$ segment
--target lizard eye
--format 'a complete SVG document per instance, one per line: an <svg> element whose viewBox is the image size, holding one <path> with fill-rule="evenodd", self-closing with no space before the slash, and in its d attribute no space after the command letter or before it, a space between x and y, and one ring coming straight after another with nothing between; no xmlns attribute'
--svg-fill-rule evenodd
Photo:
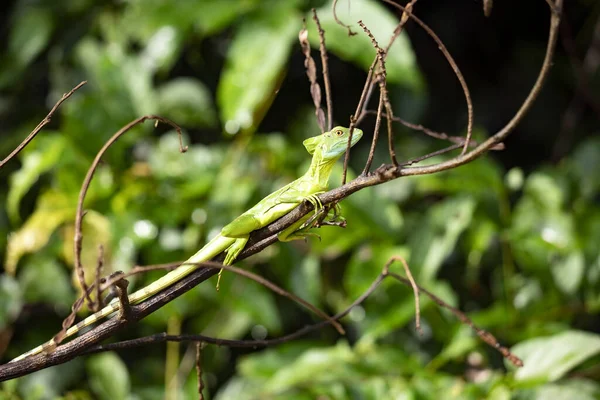
<svg viewBox="0 0 600 400"><path fill-rule="evenodd" d="M341 136L343 135L343 131L338 129L339 130L335 130L337 131L335 132L337 136Z"/></svg>

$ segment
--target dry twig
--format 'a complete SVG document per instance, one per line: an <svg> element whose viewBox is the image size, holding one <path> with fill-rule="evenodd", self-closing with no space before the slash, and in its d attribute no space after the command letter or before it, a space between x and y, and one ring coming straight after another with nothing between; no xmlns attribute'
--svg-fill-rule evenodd
<svg viewBox="0 0 600 400"><path fill-rule="evenodd" d="M9 161L14 157L33 140L36 135L40 132L42 128L51 122L51 119L58 108L65 101L70 97L79 89L87 83L87 81L82 81L76 86L67 93L63 94L60 100L55 104L47 115L26 138L26 139L5 158L0 162L0 169Z"/></svg>

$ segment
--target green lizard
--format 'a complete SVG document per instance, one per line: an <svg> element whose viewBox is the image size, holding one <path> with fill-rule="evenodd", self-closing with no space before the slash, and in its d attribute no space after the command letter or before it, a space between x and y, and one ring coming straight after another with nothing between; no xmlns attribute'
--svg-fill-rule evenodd
<svg viewBox="0 0 600 400"><path fill-rule="evenodd" d="M313 155L312 161L308 170L303 176L269 195L223 228L219 234L179 267L147 286L129 295L129 304L136 304L152 296L186 276L199 267L198 263L208 261L225 250L226 255L223 265L231 265L247 243L251 232L268 225L288 213L305 200L314 206L314 213L310 213L278 234L279 241L289 241L315 235L309 232L313 219L323 207L317 195L327 190L329 177L335 162L346 152L350 129L338 126L320 135L306 139L303 143L309 153ZM67 330L65 339L79 332L84 328L119 310L120 306L118 301L114 301L105 307ZM13 362L55 347L55 341L51 340L12 360ZM355 128L352 135L351 146L355 145L363 135L362 130Z"/></svg>

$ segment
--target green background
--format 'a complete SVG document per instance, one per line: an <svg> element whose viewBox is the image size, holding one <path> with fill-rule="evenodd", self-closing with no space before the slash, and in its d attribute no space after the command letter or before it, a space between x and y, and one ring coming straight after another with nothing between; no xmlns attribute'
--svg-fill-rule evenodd
<svg viewBox="0 0 600 400"><path fill-rule="evenodd" d="M318 8L330 52L335 122L347 126L375 53L365 35L350 36L333 21L329 2L236 0L96 2L92 0L38 1L17 0L4 6L0 66L1 155L7 155L39 122L60 96L84 79L90 82L61 107L52 121L20 155L1 170L0 213L0 359L5 362L52 337L78 294L72 272L73 222L79 187L96 152L114 132L134 118L155 112L184 126L189 152L180 155L176 132L148 122L123 137L109 150L97 172L85 204L83 262L92 277L100 244L105 245L106 272L185 259L225 224L272 191L301 175L310 163L301 141L318 133L297 34L306 16L312 44L318 43L309 8ZM406 256L418 283L462 310L522 358L526 366L516 371L453 315L422 296L422 334L414 330L414 298L410 289L390 279L342 321L348 333L342 338L330 327L280 346L255 351L209 346L203 350L203 379L208 399L600 399L600 355L600 143L594 103L600 85L593 70L583 91L577 62L588 50L600 7L584 0L570 3L550 80L533 109L507 143L507 151L488 155L458 169L434 175L404 178L358 192L341 203L348 228L322 227L322 240L276 244L240 264L331 313L342 311L367 288L392 255ZM462 68L475 100L476 138L481 139L503 126L517 109L533 83L543 57L549 17L544 0L517 9L518 2L497 5L487 20L478 2L438 6L418 3L416 10L444 40ZM0 399L152 399L197 398L194 343L149 346L80 358L0 385ZM278 337L318 321L312 314L245 278L225 273L218 293L213 278L114 338L127 339L164 331L247 340ZM396 115L457 136L465 133L466 109L458 83L433 42L412 23L392 48L387 64L390 96ZM361 19L385 45L399 16L375 0L355 0L338 5L339 17L348 23ZM395 140L400 161L413 158L447 145L396 125ZM374 120L367 117L364 137L352 152L350 176L356 176L366 159ZM390 161L383 140L377 148L374 166ZM130 279L136 289L156 279L160 272ZM566 120L573 101L582 103L574 126ZM341 165L335 167L331 186L340 185Z"/></svg>

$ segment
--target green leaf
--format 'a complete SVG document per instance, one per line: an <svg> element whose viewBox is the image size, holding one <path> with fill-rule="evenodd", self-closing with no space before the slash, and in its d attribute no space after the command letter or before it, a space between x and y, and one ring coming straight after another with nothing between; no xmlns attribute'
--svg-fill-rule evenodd
<svg viewBox="0 0 600 400"><path fill-rule="evenodd" d="M320 273L320 260L315 256L309 254L300 261L298 266L292 270L292 272L289 276L289 286L292 288L292 292L305 300L318 307L319 307L320 297L322 287Z"/></svg>
<svg viewBox="0 0 600 400"><path fill-rule="evenodd" d="M244 286L244 295L233 299L232 305L235 313L253 322L253 324L260 324L264 325L270 337L275 332L281 331L281 323L274 296L277 295L261 286L253 282ZM248 280L240 277L239 279Z"/></svg>
<svg viewBox="0 0 600 400"><path fill-rule="evenodd" d="M52 13L48 10L40 8L32 8L20 12L14 22L9 41L9 51L12 57L15 57L17 61L20 65L27 65L45 48L49 40L54 27Z"/></svg>
<svg viewBox="0 0 600 400"><path fill-rule="evenodd" d="M56 132L51 132L45 131L37 137L33 143L25 149L21 156L22 162L21 168L10 176L9 183L9 190L7 200L7 212L12 222L15 223L19 221L19 206L22 198L43 173L48 171L54 167L63 154L66 145L66 141L65 137Z"/></svg>
<svg viewBox="0 0 600 400"><path fill-rule="evenodd" d="M282 2L272 4L271 9L243 22L235 35L228 52L226 61L217 90L217 98L222 120L226 133L235 134L241 131L253 131L258 125L276 94L277 84L283 73L290 52L300 27L301 17Z"/></svg>
<svg viewBox="0 0 600 400"><path fill-rule="evenodd" d="M581 193L583 197L592 200L595 195L600 191L600 172L597 166L600 165L600 140L596 137L591 137L581 143L573 153L568 162L571 164L575 175L574 181L579 185Z"/></svg>
<svg viewBox="0 0 600 400"><path fill-rule="evenodd" d="M385 48L399 21L384 5L374 0L353 0L349 6L338 3L336 11L338 17L344 24L349 24L357 35L349 37L347 29L339 25L333 17L332 8L333 2L329 1L317 11L322 26L324 30L327 49L341 58L353 62L367 71L376 56L376 52L369 38L355 21L362 20L369 29L379 43L380 47ZM395 41L389 51L386 61L388 83L397 83L416 90L422 89L424 85L416 62L416 58L406 34L403 32ZM314 23L310 23L309 39L312 46L318 48L319 44L318 35ZM307 21L312 21L312 12L306 16Z"/></svg>
<svg viewBox="0 0 600 400"><path fill-rule="evenodd" d="M83 376L83 363L81 359L76 359L63 364L54 366L25 376L19 379L19 392L23 395L22 399L37 400L53 399L60 395L63 391L77 382L82 380Z"/></svg>
<svg viewBox="0 0 600 400"><path fill-rule="evenodd" d="M600 385L596 382L583 379L574 379L567 381L558 383L546 384L540 387L525 392L529 396L519 396L518 399L535 400L561 399L594 400L598 400L600 397Z"/></svg>
<svg viewBox="0 0 600 400"><path fill-rule="evenodd" d="M20 313L23 303L22 294L22 290L14 278L8 275L0 275L0 331L1 331L10 325Z"/></svg>
<svg viewBox="0 0 600 400"><path fill-rule="evenodd" d="M86 361L86 369L89 375L90 386L99 399L108 400L119 400L128 398L131 385L127 368L121 359L113 353L105 353L92 356Z"/></svg>
<svg viewBox="0 0 600 400"><path fill-rule="evenodd" d="M88 210L82 221L82 234L83 236L81 254L81 260L88 284L93 282L99 255L99 246L103 247L104 264L103 275L107 275L114 271L108 268L111 264L111 255L112 251L111 244L111 224L107 217L93 210ZM74 223L64 226L61 232L63 237L62 243L63 251L63 255L68 265L74 265L74 252L73 254L75 228Z"/></svg>
<svg viewBox="0 0 600 400"><path fill-rule="evenodd" d="M203 0L203 7L194 7L197 11L195 20L204 35L213 35L231 24L236 18L240 18L260 4L261 0L237 0L225 2L221 0Z"/></svg>
<svg viewBox="0 0 600 400"><path fill-rule="evenodd" d="M209 90L199 80L192 78L185 78L183 77L174 79L165 84L158 89L158 94L159 108L162 115L182 125L206 126L213 127L216 123L216 115Z"/></svg>
<svg viewBox="0 0 600 400"><path fill-rule="evenodd" d="M429 368L433 368L437 369L446 364L448 361L460 358L464 356L475 349L479 343L472 331L471 328L465 325L460 325L455 334L451 336L451 339L443 350L430 363Z"/></svg>
<svg viewBox="0 0 600 400"><path fill-rule="evenodd" d="M19 274L19 279L25 298L28 303L34 303L39 302L61 307L67 312L75 299L75 295L69 275L64 268L59 265L55 260L42 256L32 256L22 268L23 272ZM51 286L47 282L52 282Z"/></svg>
<svg viewBox="0 0 600 400"><path fill-rule="evenodd" d="M52 192L47 192L39 198L36 210L19 230L11 234L7 243L5 268L7 273L14 274L19 260L24 254L34 252L40 249L47 244L53 232L62 224L69 220L73 219L75 214L75 208L64 195Z"/></svg>
<svg viewBox="0 0 600 400"><path fill-rule="evenodd" d="M565 195L555 178L545 173L537 172L529 176L525 185L525 195L535 201L536 205L545 210L557 210L561 208L565 201Z"/></svg>
<svg viewBox="0 0 600 400"><path fill-rule="evenodd" d="M524 366L515 371L515 380L520 381L552 382L561 378L569 371L590 358L600 354L600 335L587 332L570 330L553 336L533 339L517 344L512 348L512 352L523 360Z"/></svg>
<svg viewBox="0 0 600 400"><path fill-rule="evenodd" d="M581 285L585 271L585 259L583 253L579 251L568 254L560 260L552 263L551 270L556 286L563 292L567 294L575 294Z"/></svg>
<svg viewBox="0 0 600 400"><path fill-rule="evenodd" d="M539 270L548 271L548 261L566 259L568 254L578 251L578 238L573 213L563 211L566 193L566 189L560 185L557 178L547 173L535 172L527 179L523 196L516 205L512 217L510 231L510 241L514 252L514 256L519 265L532 271Z"/></svg>
<svg viewBox="0 0 600 400"><path fill-rule="evenodd" d="M427 219L421 218L418 226L408 239L411 250L411 257L409 261L417 280L422 283L427 282L435 277L444 260L454 251L458 239L472 221L476 204L473 197L457 196L445 200L435 205L428 210ZM417 271L420 276L417 278Z"/></svg>

